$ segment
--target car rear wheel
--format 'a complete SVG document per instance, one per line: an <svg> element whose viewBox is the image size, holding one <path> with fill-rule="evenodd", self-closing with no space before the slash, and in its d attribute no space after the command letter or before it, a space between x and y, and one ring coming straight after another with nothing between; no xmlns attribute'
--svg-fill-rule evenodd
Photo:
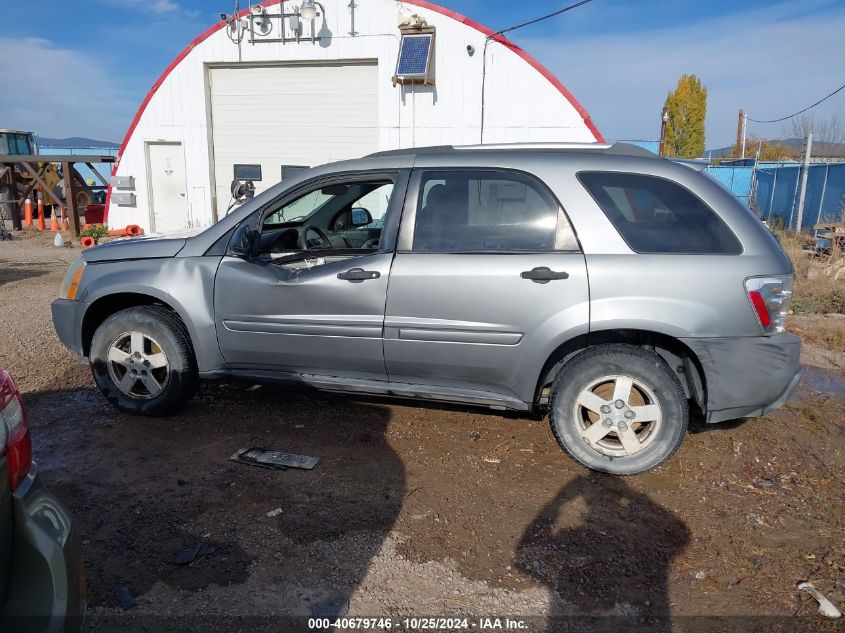
<svg viewBox="0 0 845 633"><path fill-rule="evenodd" d="M198 374L196 362L186 329L180 319L164 306L141 306L120 311L107 318L97 329L92 340L90 355L93 376L100 390L107 399L121 410L142 415L162 415L174 411L193 396L198 386Z"/></svg>
<svg viewBox="0 0 845 633"><path fill-rule="evenodd" d="M564 366L554 383L549 406L550 423L556 438L563 449L578 462L593 470L619 475L639 474L658 467L671 457L683 440L688 424L688 407L682 386L665 361L658 355L634 346L624 345L609 345L594 348L581 353Z"/></svg>

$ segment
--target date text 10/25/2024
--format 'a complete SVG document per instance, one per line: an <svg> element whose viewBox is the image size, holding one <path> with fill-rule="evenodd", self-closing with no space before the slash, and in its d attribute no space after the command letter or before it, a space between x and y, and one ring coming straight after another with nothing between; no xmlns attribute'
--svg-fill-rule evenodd
<svg viewBox="0 0 845 633"><path fill-rule="evenodd" d="M487 617L471 618L440 618L434 617L388 618L310 618L307 626L311 630L357 630L372 631L379 630L410 631L449 631L472 630L525 630L529 627L526 622L517 618Z"/></svg>

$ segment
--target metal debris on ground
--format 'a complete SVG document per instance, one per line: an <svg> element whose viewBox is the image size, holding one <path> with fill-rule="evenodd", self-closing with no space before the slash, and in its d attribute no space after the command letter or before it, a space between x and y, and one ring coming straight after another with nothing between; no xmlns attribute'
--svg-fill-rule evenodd
<svg viewBox="0 0 845 633"><path fill-rule="evenodd" d="M124 586L117 590L116 595L120 607L124 610L130 609L136 605L136 601L128 588Z"/></svg>
<svg viewBox="0 0 845 633"><path fill-rule="evenodd" d="M349 600L344 597L336 597L334 598L319 602L312 605L312 615L316 618L334 618L341 617L347 614L349 607Z"/></svg>
<svg viewBox="0 0 845 633"><path fill-rule="evenodd" d="M798 585L798 589L805 591L815 598L819 605L819 613L826 617L835 619L840 618L842 614L838 608L827 598L810 582L804 582Z"/></svg>
<svg viewBox="0 0 845 633"><path fill-rule="evenodd" d="M178 552L174 560L175 564L183 566L188 565L195 561L212 554L216 551L216 548L212 546L200 543L195 544L184 548Z"/></svg>
<svg viewBox="0 0 845 633"><path fill-rule="evenodd" d="M277 508L275 509L270 511L265 514L269 518L273 518L282 514L283 511L282 508Z"/></svg>
<svg viewBox="0 0 845 633"><path fill-rule="evenodd" d="M305 456L273 451L266 449L253 447L249 449L240 449L229 458L231 461L268 468L282 469L295 468L309 470L313 469L319 461L318 457Z"/></svg>

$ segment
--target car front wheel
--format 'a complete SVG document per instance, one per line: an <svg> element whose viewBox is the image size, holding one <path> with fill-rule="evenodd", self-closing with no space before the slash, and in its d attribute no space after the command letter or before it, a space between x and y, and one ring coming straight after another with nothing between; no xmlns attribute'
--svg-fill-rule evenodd
<svg viewBox="0 0 845 633"><path fill-rule="evenodd" d="M642 473L658 467L671 457L683 440L688 424L688 406L682 386L665 361L656 354L631 345L607 345L590 349L576 356L563 367L553 386L549 407L551 427L561 447L578 462L591 469L617 475L630 475Z"/></svg>
<svg viewBox="0 0 845 633"><path fill-rule="evenodd" d="M187 332L182 321L165 306L142 306L122 310L108 317L97 329L92 339L90 355L93 376L100 390L109 401L121 410L142 415L162 415L172 412L192 397L198 386L198 374L196 362Z"/></svg>

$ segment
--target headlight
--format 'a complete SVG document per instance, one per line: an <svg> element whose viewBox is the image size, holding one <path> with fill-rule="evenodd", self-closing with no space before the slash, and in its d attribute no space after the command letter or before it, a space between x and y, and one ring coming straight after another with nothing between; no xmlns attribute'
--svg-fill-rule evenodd
<svg viewBox="0 0 845 633"><path fill-rule="evenodd" d="M81 255L71 265L68 270L59 291L59 298L70 300L75 299L77 292L86 264L84 259Z"/></svg>

